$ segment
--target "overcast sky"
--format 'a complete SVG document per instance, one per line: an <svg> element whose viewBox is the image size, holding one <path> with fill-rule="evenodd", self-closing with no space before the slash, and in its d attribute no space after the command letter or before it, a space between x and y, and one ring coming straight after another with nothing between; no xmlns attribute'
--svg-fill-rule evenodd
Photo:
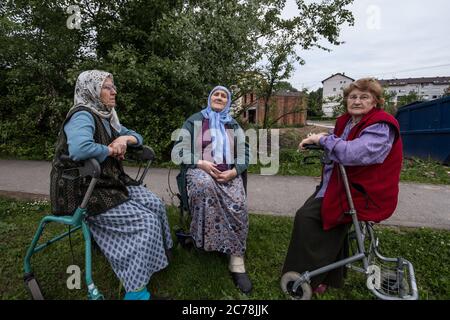
<svg viewBox="0 0 450 320"><path fill-rule="evenodd" d="M341 72L355 79L367 76L374 76L380 79L439 76L450 76L450 0L355 0L353 5L348 7L352 11L355 18L355 25L351 27L345 26L342 30L340 40L346 42L339 46L326 46L333 50L329 52L317 49L300 52L306 63L303 67L297 65L295 71L289 80L296 89L308 88L310 90L316 89L322 86L321 81L335 73ZM295 14L296 7L295 0L288 0L288 4L285 10L285 17Z"/></svg>

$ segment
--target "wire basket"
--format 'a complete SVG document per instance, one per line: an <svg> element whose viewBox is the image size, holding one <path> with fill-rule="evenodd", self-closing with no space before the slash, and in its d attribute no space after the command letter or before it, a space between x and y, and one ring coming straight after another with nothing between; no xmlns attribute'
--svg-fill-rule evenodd
<svg viewBox="0 0 450 320"><path fill-rule="evenodd" d="M347 266L353 269L366 274L367 278L367 286L372 293L379 298L385 300L418 300L418 292L413 265L407 260L401 257L393 258L384 257L378 250L379 242L375 234L373 227L374 224L370 222L360 222L361 235L367 260L367 266L360 268L353 265ZM359 252L356 242L356 233L352 229L349 233L349 250L351 254L355 254Z"/></svg>
<svg viewBox="0 0 450 320"><path fill-rule="evenodd" d="M412 264L407 260L401 257L395 258L387 258L382 256L375 250L375 254L370 262L370 270L372 273L368 275L367 286L378 298L385 300L418 300L418 294L414 270Z"/></svg>

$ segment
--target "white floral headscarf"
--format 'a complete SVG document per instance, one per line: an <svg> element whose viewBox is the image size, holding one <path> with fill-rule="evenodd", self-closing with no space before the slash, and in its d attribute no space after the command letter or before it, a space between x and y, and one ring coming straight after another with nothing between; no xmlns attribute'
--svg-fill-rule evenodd
<svg viewBox="0 0 450 320"><path fill-rule="evenodd" d="M121 125L114 107L110 109L102 103L100 97L101 89L105 80L109 77L113 81L113 75L107 72L98 70L89 70L81 73L78 77L75 88L74 99L74 104L72 109L80 106L84 106L88 108L93 112L101 117L101 118L108 119L112 127L119 133L121 129Z"/></svg>

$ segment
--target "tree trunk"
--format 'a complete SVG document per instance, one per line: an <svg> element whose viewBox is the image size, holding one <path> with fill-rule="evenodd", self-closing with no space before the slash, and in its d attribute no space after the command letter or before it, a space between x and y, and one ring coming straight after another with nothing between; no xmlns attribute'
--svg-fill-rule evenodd
<svg viewBox="0 0 450 320"><path fill-rule="evenodd" d="M263 129L267 129L268 115L270 107L269 102L273 92L273 90L275 79L273 76L270 81L269 85L266 92L265 91L264 100L264 114Z"/></svg>

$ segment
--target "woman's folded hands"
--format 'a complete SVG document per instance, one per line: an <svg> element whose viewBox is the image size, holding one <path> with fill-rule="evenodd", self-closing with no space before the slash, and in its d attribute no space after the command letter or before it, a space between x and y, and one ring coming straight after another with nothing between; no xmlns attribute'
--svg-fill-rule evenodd
<svg viewBox="0 0 450 320"><path fill-rule="evenodd" d="M221 171L217 169L217 165L212 162L205 160L199 160L198 164L197 162L197 167L201 169L210 175L217 181L221 183L225 183L231 180L237 176L237 172L235 168L221 172Z"/></svg>

